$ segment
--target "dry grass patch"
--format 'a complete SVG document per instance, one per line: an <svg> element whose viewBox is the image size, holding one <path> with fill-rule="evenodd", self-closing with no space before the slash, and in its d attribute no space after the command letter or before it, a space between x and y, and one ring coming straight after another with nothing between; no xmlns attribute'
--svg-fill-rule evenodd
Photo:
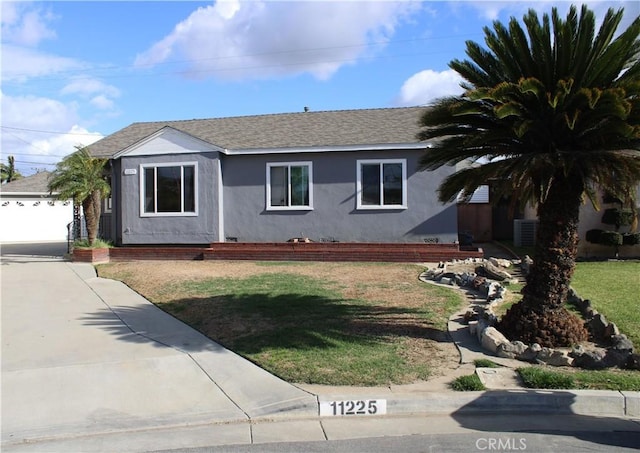
<svg viewBox="0 0 640 453"><path fill-rule="evenodd" d="M255 262L235 261L178 261L115 263L99 266L100 277L119 279L160 307L226 347L248 358L268 370L291 382L343 385L380 385L409 383L439 375L458 366L458 353L446 334L446 323L450 315L463 304L463 298L458 292L425 284L417 280L422 267L405 264Z"/></svg>

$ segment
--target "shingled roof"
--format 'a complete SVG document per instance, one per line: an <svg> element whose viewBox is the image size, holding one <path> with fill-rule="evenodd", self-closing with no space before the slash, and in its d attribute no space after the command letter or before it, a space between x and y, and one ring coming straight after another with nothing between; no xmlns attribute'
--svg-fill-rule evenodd
<svg viewBox="0 0 640 453"><path fill-rule="evenodd" d="M418 122L424 107L307 112L174 121L134 123L102 139L88 147L91 154L96 157L108 158L167 126L186 133L225 150L241 151L274 149L353 146L360 145L385 145L418 143L416 135L420 129Z"/></svg>
<svg viewBox="0 0 640 453"><path fill-rule="evenodd" d="M49 193L48 184L51 173L46 171L42 171L30 176L15 180L0 186L0 192L5 193L23 193L44 194Z"/></svg>

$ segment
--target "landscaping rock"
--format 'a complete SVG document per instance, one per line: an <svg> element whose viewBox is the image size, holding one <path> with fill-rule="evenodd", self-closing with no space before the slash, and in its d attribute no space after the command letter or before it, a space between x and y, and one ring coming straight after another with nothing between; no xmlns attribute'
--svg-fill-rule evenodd
<svg viewBox="0 0 640 453"><path fill-rule="evenodd" d="M488 286L487 288L487 292L486 296L488 301L489 301L502 298L502 297L504 293L504 288L500 283L496 282L491 282Z"/></svg>
<svg viewBox="0 0 640 453"><path fill-rule="evenodd" d="M549 355L543 360L547 365L554 366L573 366L574 359L569 356L569 351L551 350Z"/></svg>
<svg viewBox="0 0 640 453"><path fill-rule="evenodd" d="M587 320L591 320L592 318L598 314L598 312L591 306L587 306L585 309L584 316Z"/></svg>
<svg viewBox="0 0 640 453"><path fill-rule="evenodd" d="M487 277L491 279L499 281L509 280L513 277L509 273L490 263L491 262L486 262L477 268L476 269L476 273Z"/></svg>
<svg viewBox="0 0 640 453"><path fill-rule="evenodd" d="M631 369L634 370L640 370L640 354L631 354L628 359L627 363L625 364L625 368Z"/></svg>
<svg viewBox="0 0 640 453"><path fill-rule="evenodd" d="M507 268L511 267L512 263L511 261L504 259L497 258L493 257L490 257L488 261L493 265L497 267L506 268Z"/></svg>
<svg viewBox="0 0 640 453"><path fill-rule="evenodd" d="M475 290L480 290L480 289L486 282L486 278L481 276L477 276L473 279L472 286Z"/></svg>
<svg viewBox="0 0 640 453"><path fill-rule="evenodd" d="M626 366L629 360L632 356L631 352L623 350L618 350L611 348L606 351L606 354L604 360L606 367L617 367L622 368Z"/></svg>
<svg viewBox="0 0 640 453"><path fill-rule="evenodd" d="M477 320L475 321L471 321L468 323L469 331L470 335L475 336L473 335L478 335L477 330L478 332L478 322Z"/></svg>
<svg viewBox="0 0 640 453"><path fill-rule="evenodd" d="M523 353L528 348L525 344L519 341L511 341L513 342L499 344L497 348L496 353L499 357L510 358L515 358Z"/></svg>
<svg viewBox="0 0 640 453"><path fill-rule="evenodd" d="M574 358L574 365L582 368L595 370L599 369L603 369L607 367L605 360L606 350L600 349L596 349L598 350L585 351L581 354L575 357Z"/></svg>
<svg viewBox="0 0 640 453"><path fill-rule="evenodd" d="M530 362L535 362L537 358L538 354L543 348L537 343L533 343L526 348L525 351L520 354L516 357L519 360Z"/></svg>
<svg viewBox="0 0 640 453"><path fill-rule="evenodd" d="M533 261L527 254L522 260L520 264L521 269L523 273L525 276L529 274L530 269L533 264Z"/></svg>
<svg viewBox="0 0 640 453"><path fill-rule="evenodd" d="M473 282L476 277L476 273L464 272L460 274L460 279L461 279L463 283L461 286L471 286Z"/></svg>
<svg viewBox="0 0 640 453"><path fill-rule="evenodd" d="M612 346L611 349L617 351L629 353L633 354L634 350L633 343L628 339L626 335L622 334L618 334L611 337Z"/></svg>
<svg viewBox="0 0 640 453"><path fill-rule="evenodd" d="M447 277L441 277L439 281L439 283L443 284L444 285L453 285L453 281L451 278Z"/></svg>
<svg viewBox="0 0 640 453"><path fill-rule="evenodd" d="M615 323L607 323L609 324L605 327L604 336L607 338L618 336L620 335L620 331Z"/></svg>
<svg viewBox="0 0 640 453"><path fill-rule="evenodd" d="M509 340L501 333L493 327L488 327L481 333L481 341L482 347L494 353L496 353L499 345L509 343Z"/></svg>
<svg viewBox="0 0 640 453"><path fill-rule="evenodd" d="M605 335L605 330L607 327L608 323L605 317L600 313L596 313L593 318L588 321L588 327L590 331L595 339L602 339L606 338Z"/></svg>
<svg viewBox="0 0 640 453"><path fill-rule="evenodd" d="M466 311L463 317L463 323L465 324L469 324L469 322L478 320L478 313L475 312L471 310L467 310L469 311Z"/></svg>
<svg viewBox="0 0 640 453"><path fill-rule="evenodd" d="M487 320L487 319L483 317L479 317L476 329L476 335L478 339L478 340L482 345L482 340L484 333L484 332L487 328L492 327Z"/></svg>

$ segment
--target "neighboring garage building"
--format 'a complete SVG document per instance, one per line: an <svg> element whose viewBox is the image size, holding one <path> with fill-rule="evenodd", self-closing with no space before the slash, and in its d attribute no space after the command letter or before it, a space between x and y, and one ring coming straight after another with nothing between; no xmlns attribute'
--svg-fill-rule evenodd
<svg viewBox="0 0 640 453"><path fill-rule="evenodd" d="M50 172L41 172L34 175L4 184L0 188L0 242L30 242L53 241L66 241L68 234L67 225L73 221L73 204L71 200L62 201L56 200L55 196L49 193L47 184L50 176Z"/></svg>

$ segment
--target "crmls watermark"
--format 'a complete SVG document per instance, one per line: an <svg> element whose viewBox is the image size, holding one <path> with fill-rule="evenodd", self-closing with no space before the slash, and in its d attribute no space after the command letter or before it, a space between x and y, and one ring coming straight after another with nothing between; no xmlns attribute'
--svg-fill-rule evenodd
<svg viewBox="0 0 640 453"><path fill-rule="evenodd" d="M477 450L482 451L503 451L507 452L514 451L522 451L527 450L526 439L522 438L513 438L509 437L503 438L495 438L489 437L487 438L480 438L476 440L475 445Z"/></svg>

